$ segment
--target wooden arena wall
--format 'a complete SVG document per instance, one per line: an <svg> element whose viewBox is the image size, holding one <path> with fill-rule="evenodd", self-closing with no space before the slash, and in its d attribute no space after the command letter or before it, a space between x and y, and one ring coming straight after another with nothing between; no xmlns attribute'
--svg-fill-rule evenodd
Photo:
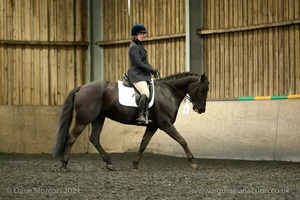
<svg viewBox="0 0 300 200"><path fill-rule="evenodd" d="M69 92L73 87L86 82L87 59L87 0L0 0L0 7L0 105L61 105Z"/></svg>
<svg viewBox="0 0 300 200"><path fill-rule="evenodd" d="M247 1L231 0L216 0L212 1L204 0L204 28L198 31L199 36L203 38L205 54L204 58L205 68L209 76L211 87L209 94L209 98L223 98L243 96L300 94L300 0L251 0ZM81 0L44 1L36 0L25 1L11 0L0 0L0 24L3 28L0 32L0 105L61 105L68 91L75 86L86 82L87 60L87 1ZM160 70L162 77L178 72L185 71L185 0L170 1L164 0L153 0L149 1L141 0L103 0L103 40L98 43L104 50L104 76L106 80L115 81L121 78L122 73L126 72L128 68L128 60L127 49L131 38L130 33L131 26L136 23L143 23L148 30L145 45L148 51L150 63Z"/></svg>
<svg viewBox="0 0 300 200"><path fill-rule="evenodd" d="M206 70L209 76L211 89L210 88L209 97L214 98L228 98L243 96L276 95L300 94L300 0L204 0L204 25L203 30L199 30L198 34L204 39L205 63Z"/></svg>

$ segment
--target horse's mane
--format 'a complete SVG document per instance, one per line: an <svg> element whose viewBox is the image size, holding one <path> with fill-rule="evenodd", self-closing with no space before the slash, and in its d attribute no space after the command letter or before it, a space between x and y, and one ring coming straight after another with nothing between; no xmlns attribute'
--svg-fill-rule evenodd
<svg viewBox="0 0 300 200"><path fill-rule="evenodd" d="M191 72L182 72L184 73L179 73L173 74L164 78L157 79L156 81L164 81L176 79L189 76L198 76L198 74L195 74Z"/></svg>

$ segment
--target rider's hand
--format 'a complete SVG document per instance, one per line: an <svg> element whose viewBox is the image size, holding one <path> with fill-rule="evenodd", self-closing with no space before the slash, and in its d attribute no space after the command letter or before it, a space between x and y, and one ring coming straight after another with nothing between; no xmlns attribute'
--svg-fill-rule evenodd
<svg viewBox="0 0 300 200"><path fill-rule="evenodd" d="M152 68L150 71L150 73L154 75L155 78L159 77L158 76L158 70L156 68Z"/></svg>

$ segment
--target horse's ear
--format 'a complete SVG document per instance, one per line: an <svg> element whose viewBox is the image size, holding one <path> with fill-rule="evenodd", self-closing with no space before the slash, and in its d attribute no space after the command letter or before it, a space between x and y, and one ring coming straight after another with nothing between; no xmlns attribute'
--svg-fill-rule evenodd
<svg viewBox="0 0 300 200"><path fill-rule="evenodd" d="M206 73L203 73L200 78L200 82L202 83L207 80L207 76Z"/></svg>

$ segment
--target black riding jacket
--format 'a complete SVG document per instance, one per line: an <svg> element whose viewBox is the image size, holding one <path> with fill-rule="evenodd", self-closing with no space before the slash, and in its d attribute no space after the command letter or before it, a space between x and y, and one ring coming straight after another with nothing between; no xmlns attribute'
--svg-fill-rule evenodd
<svg viewBox="0 0 300 200"><path fill-rule="evenodd" d="M154 69L148 62L147 57L147 52L140 41L134 38L130 44L128 51L130 65L128 70L128 74L129 80L133 83L135 83L141 81L150 81L151 77L150 71Z"/></svg>

